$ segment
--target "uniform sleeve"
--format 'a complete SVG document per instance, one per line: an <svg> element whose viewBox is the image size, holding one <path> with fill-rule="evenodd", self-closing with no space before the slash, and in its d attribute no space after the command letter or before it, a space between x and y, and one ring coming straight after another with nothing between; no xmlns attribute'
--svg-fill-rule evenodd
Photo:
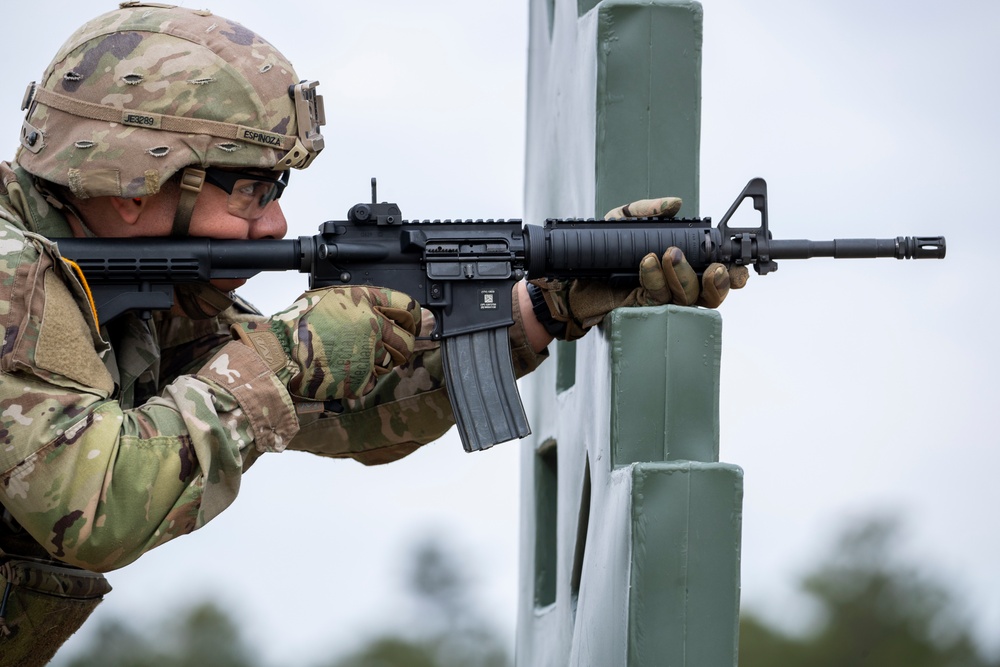
<svg viewBox="0 0 1000 667"><path fill-rule="evenodd" d="M301 430L289 445L289 449L305 451L324 456L353 458L367 465L388 463L410 454L421 446L441 437L455 424L446 387L439 344L428 341L418 341L417 347L409 362L381 378L374 390L359 400L344 401L340 411L324 410L318 403L316 412L300 414ZM547 350L536 354L529 343L520 315L518 291L514 289L513 310L514 323L509 332L515 376L521 377L535 369L547 356ZM433 330L433 316L425 309L422 331Z"/></svg>
<svg viewBox="0 0 1000 667"><path fill-rule="evenodd" d="M61 262L39 251L40 243L7 228L0 230L0 318L5 339L0 358L0 500L22 526L57 559L91 570L106 571L128 564L149 549L204 525L230 504L238 493L243 468L261 451L281 451L298 430L298 424L288 392L252 351L236 341L221 346L198 370L174 379L159 395L138 408L126 410L114 399L114 381L99 357L105 349L90 313L79 310L79 285L65 275Z"/></svg>

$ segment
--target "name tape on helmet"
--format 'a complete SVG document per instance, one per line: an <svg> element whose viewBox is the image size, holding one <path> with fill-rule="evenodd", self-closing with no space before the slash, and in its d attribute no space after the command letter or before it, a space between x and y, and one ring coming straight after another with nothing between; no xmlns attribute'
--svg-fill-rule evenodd
<svg viewBox="0 0 1000 667"><path fill-rule="evenodd" d="M159 116L132 111L123 111L121 122L126 125L154 129L160 129L162 124Z"/></svg>
<svg viewBox="0 0 1000 667"><path fill-rule="evenodd" d="M258 129L240 126L238 130L238 138L245 141L274 148L287 148L291 146L286 144L287 139L285 135L266 132Z"/></svg>

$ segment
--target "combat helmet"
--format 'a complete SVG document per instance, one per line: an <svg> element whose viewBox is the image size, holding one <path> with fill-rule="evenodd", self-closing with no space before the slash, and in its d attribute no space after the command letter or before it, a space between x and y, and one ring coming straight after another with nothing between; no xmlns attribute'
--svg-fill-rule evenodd
<svg viewBox="0 0 1000 667"><path fill-rule="evenodd" d="M169 5L123 2L119 9L98 17L79 28L61 48L38 83L29 84L22 107L26 111L16 160L25 170L43 180L64 186L80 199L102 196L137 197L155 194L168 179L180 172L182 193L174 233L186 233L190 211L204 180L204 167L279 170L307 167L324 146L320 128L325 122L322 97L316 94L316 82L300 81L286 58L263 38L239 24L204 10L193 10Z"/></svg>

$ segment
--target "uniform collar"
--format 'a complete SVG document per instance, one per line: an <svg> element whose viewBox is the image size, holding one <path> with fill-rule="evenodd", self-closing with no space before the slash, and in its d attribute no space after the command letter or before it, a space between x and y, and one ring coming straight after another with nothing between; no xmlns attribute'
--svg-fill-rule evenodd
<svg viewBox="0 0 1000 667"><path fill-rule="evenodd" d="M68 206L63 202L41 182L18 165L5 162L0 164L0 179L13 208L23 221L27 230L49 238L57 238L72 237L73 233L66 216L69 211Z"/></svg>

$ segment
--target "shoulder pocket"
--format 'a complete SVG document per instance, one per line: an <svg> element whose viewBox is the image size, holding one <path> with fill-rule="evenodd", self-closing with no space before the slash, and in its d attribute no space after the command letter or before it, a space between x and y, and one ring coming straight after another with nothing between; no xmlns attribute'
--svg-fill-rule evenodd
<svg viewBox="0 0 1000 667"><path fill-rule="evenodd" d="M11 296L8 333L15 336L11 360L15 368L28 371L45 381L109 397L114 390L114 380L101 359L107 346L98 333L85 296L81 299L69 286L78 287L76 278L67 267L61 266L62 260L43 250L35 255L35 262L27 256L17 269L17 281L23 290L22 295L16 289Z"/></svg>
<svg viewBox="0 0 1000 667"><path fill-rule="evenodd" d="M76 300L60 277L56 275L54 269L46 270L42 283L44 291L44 305L40 322L35 361L39 368L62 375L83 385L97 390L105 396L110 396L114 388L112 378L95 348L91 330Z"/></svg>

